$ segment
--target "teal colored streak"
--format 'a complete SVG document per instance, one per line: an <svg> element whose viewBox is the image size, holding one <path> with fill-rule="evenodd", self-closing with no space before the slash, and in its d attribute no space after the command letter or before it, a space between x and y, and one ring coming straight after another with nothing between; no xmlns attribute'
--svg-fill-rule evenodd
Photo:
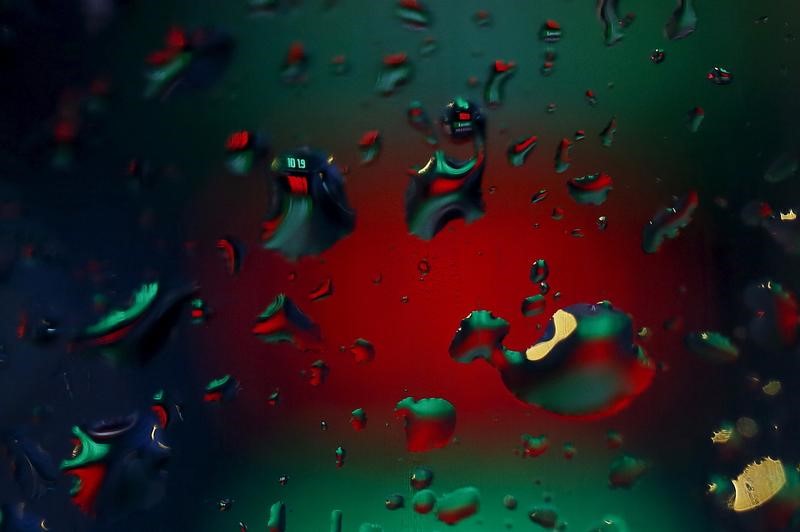
<svg viewBox="0 0 800 532"><path fill-rule="evenodd" d="M86 328L84 333L89 336L97 336L105 334L123 324L127 323L136 319L146 311L155 299L158 293L159 286L158 283L145 284L134 294L132 306L124 310L116 309L110 312L97 323Z"/></svg>
<svg viewBox="0 0 800 532"><path fill-rule="evenodd" d="M72 432L78 439L80 443L80 453L75 457L62 460L60 467L63 470L67 470L88 465L88 464L97 462L103 459L109 453L111 445L98 443L91 439L92 438L77 426L73 426Z"/></svg>

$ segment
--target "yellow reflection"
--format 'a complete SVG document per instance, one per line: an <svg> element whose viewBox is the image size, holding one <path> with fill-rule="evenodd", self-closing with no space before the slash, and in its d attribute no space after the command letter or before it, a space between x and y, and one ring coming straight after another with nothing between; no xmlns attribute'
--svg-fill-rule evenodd
<svg viewBox="0 0 800 532"><path fill-rule="evenodd" d="M558 343L567 338L577 329L577 320L573 315L560 308L552 317L554 324L554 333L552 338L546 341L535 344L526 350L526 358L531 361L537 361L546 357L549 353Z"/></svg>
<svg viewBox="0 0 800 532"><path fill-rule="evenodd" d="M782 387L782 383L778 380L771 380L761 388L766 395L773 396L777 395L781 391Z"/></svg>
<svg viewBox="0 0 800 532"><path fill-rule="evenodd" d="M764 504L777 494L786 483L786 475L781 461L767 457L759 462L755 462L747 466L743 472L732 482L735 489L735 496L731 507L734 511L741 512L752 510Z"/></svg>
<svg viewBox="0 0 800 532"><path fill-rule="evenodd" d="M730 439L732 435L732 429L725 428L718 431L714 431L711 438L712 442L716 444L723 444L727 443Z"/></svg>

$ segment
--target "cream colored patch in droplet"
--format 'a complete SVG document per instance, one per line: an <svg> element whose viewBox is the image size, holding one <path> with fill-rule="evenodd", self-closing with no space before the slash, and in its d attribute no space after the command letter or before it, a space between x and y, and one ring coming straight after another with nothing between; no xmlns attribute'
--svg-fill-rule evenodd
<svg viewBox="0 0 800 532"><path fill-rule="evenodd" d="M733 432L730 428L724 428L713 432L711 439L713 443L718 444L724 444L728 442L732 436Z"/></svg>
<svg viewBox="0 0 800 532"><path fill-rule="evenodd" d="M760 461L749 464L737 478L731 481L735 489L735 494L730 508L737 512L750 511L763 505L776 495L786 483L786 474L781 461L766 457Z"/></svg>
<svg viewBox="0 0 800 532"><path fill-rule="evenodd" d="M556 345L571 335L577 329L577 320L575 316L562 309L558 309L554 314L552 318L554 325L554 333L552 338L546 341L540 342L528 348L525 353L526 357L529 361L537 361L546 357Z"/></svg>

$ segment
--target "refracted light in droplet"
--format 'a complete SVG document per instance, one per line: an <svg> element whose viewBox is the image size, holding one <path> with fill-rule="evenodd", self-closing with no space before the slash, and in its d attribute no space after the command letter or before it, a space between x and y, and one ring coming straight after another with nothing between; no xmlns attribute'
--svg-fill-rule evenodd
<svg viewBox="0 0 800 532"><path fill-rule="evenodd" d="M609 472L609 485L613 488L629 488L633 487L643 474L647 471L648 467L647 463L643 460L630 455L621 455L612 462Z"/></svg>
<svg viewBox="0 0 800 532"><path fill-rule="evenodd" d="M613 181L610 175L604 172L598 172L598 173L570 179L567 183L567 187L570 195L577 203L582 204L601 205L606 201L608 194L613 188Z"/></svg>
<svg viewBox="0 0 800 532"><path fill-rule="evenodd" d="M405 85L410 81L413 74L413 67L409 61L406 53L398 52L400 53L389 54L384 56L383 60L376 83L376 91L383 96L389 96L395 93L401 86Z"/></svg>
<svg viewBox="0 0 800 532"><path fill-rule="evenodd" d="M412 501L412 507L415 512L421 514L426 514L432 512L437 500L435 493L431 490L427 489L423 489L414 494Z"/></svg>
<svg viewBox="0 0 800 532"><path fill-rule="evenodd" d="M604 38L606 46L612 46L621 40L624 36L617 11L618 0L600 0L597 4L597 14L603 25Z"/></svg>
<svg viewBox="0 0 800 532"><path fill-rule="evenodd" d="M432 16L428 8L421 0L398 0L395 11L396 15L402 22L405 27L412 30L422 30L430 27L432 20Z"/></svg>
<svg viewBox="0 0 800 532"><path fill-rule="evenodd" d="M430 468L422 466L416 466L412 472L409 479L411 487L415 490L419 490L427 488L432 484L434 476L433 472Z"/></svg>
<svg viewBox="0 0 800 532"><path fill-rule="evenodd" d="M746 512L762 506L776 495L786 483L786 473L781 461L766 457L759 461L749 464L739 476L731 481L734 485L735 495L730 507L737 512Z"/></svg>
<svg viewBox="0 0 800 532"><path fill-rule="evenodd" d="M707 79L716 85L729 85L733 80L733 74L725 68L721 67L715 66L707 73Z"/></svg>
<svg viewBox="0 0 800 532"><path fill-rule="evenodd" d="M503 500L503 504L506 509L512 510L516 509L518 504L516 498L512 495L508 495L504 496Z"/></svg>
<svg viewBox="0 0 800 532"><path fill-rule="evenodd" d="M410 396L396 403L395 412L396 417L403 419L405 427L407 448L410 452L422 452L446 446L452 439L456 424L456 409L449 401L439 398L425 398L416 400Z"/></svg>
<svg viewBox="0 0 800 532"><path fill-rule="evenodd" d="M395 510L400 509L404 507L404 497L399 494L392 494L387 496L384 502L384 506L389 510Z"/></svg>
<svg viewBox="0 0 800 532"><path fill-rule="evenodd" d="M379 130L376 129L367 131L363 134L358 143L359 150L361 154L361 165L367 165L376 161L380 154L382 146L382 137Z"/></svg>
<svg viewBox="0 0 800 532"><path fill-rule="evenodd" d="M705 117L705 112L703 108L695 106L687 114L687 126L689 130L693 133L698 131Z"/></svg>
<svg viewBox="0 0 800 532"><path fill-rule="evenodd" d="M301 349L314 344L319 341L320 337L319 327L290 299L284 294L278 294L262 313L258 316L255 324L252 328L252 333L266 343L275 343L288 342Z"/></svg>
<svg viewBox="0 0 800 532"><path fill-rule="evenodd" d="M574 444L570 442L565 442L562 448L562 453L565 459L570 460L577 454L577 449Z"/></svg>
<svg viewBox="0 0 800 532"><path fill-rule="evenodd" d="M571 163L570 152L573 144L568 138L563 138L560 142L556 150L554 161L554 165L556 173L563 173L568 169Z"/></svg>
<svg viewBox="0 0 800 532"><path fill-rule="evenodd" d="M726 363L735 362L739 356L739 350L731 341L728 337L720 333L712 331L704 331L687 334L685 342L690 351L709 361L719 363Z"/></svg>
<svg viewBox="0 0 800 532"><path fill-rule="evenodd" d="M505 86L510 78L515 74L517 67L515 61L506 61L498 59L494 61L490 67L488 77L484 89L484 102L490 107L497 107L503 102Z"/></svg>
<svg viewBox="0 0 800 532"><path fill-rule="evenodd" d="M671 40L676 40L684 38L690 35L696 30L697 22L697 16L693 6L694 0L677 0L677 6L665 25L664 32L666 37Z"/></svg>
<svg viewBox="0 0 800 532"><path fill-rule="evenodd" d="M664 61L666 56L664 50L659 48L653 50L650 56L650 61L654 64L659 64Z"/></svg>
<svg viewBox="0 0 800 532"><path fill-rule="evenodd" d="M319 301L326 298L330 296L334 293L334 289L332 279L329 277L320 282L308 295L308 299L312 301Z"/></svg>
<svg viewBox="0 0 800 532"><path fill-rule="evenodd" d="M542 26L539 34L542 41L549 43L553 43L557 42L561 39L562 33L560 24L554 20L548 18Z"/></svg>
<svg viewBox="0 0 800 532"><path fill-rule="evenodd" d="M367 340L362 338L357 338L349 349L354 361L359 364L365 364L373 361L375 357L375 349L372 343Z"/></svg>
<svg viewBox="0 0 800 532"><path fill-rule="evenodd" d="M540 189L539 191L534 194L531 198L531 204L539 203L539 202L543 201L547 198L548 194L547 189Z"/></svg>
<svg viewBox="0 0 800 532"><path fill-rule="evenodd" d="M317 360L312 363L306 373L308 382L311 386L319 386L325 383L329 374L330 370L329 366L322 360Z"/></svg>
<svg viewBox="0 0 800 532"><path fill-rule="evenodd" d="M469 486L457 489L442 496L437 500L436 516L438 520L449 525L454 525L475 514L479 511L480 503L480 495L478 490L474 487Z"/></svg>
<svg viewBox="0 0 800 532"><path fill-rule="evenodd" d="M681 229L685 228L691 221L691 217L698 205L698 195L694 190L679 198L675 198L671 207L660 210L643 228L642 247L646 253L657 253L665 239L675 239L679 234Z"/></svg>
<svg viewBox="0 0 800 532"><path fill-rule="evenodd" d="M463 320L450 346L450 357L465 363L481 357L499 371L506 387L521 400L559 414L575 416L604 416L618 411L626 406L649 386L655 373L655 364L647 357L643 348L635 343L630 316L615 309L606 301L595 305L581 304L558 310L553 316L542 338L523 352L510 350L501 344L508 331L508 323L486 311L475 311Z"/></svg>
<svg viewBox="0 0 800 532"><path fill-rule="evenodd" d="M608 148L612 146L617 129L617 122L616 117L612 117L604 129L600 133L601 142L603 146Z"/></svg>
<svg viewBox="0 0 800 532"><path fill-rule="evenodd" d="M523 165L527 158L535 149L537 144L538 138L535 134L529 136L520 138L514 141L507 149L507 158L511 166L518 167Z"/></svg>
<svg viewBox="0 0 800 532"><path fill-rule="evenodd" d="M410 103L406 113L408 122L413 128L423 134L427 143L434 146L438 143L433 123L426 111L421 102L415 100Z"/></svg>
<svg viewBox="0 0 800 532"><path fill-rule="evenodd" d="M529 277L532 283L537 284L547 279L549 272L549 267L547 263L544 259L536 259L532 264L530 268L530 272Z"/></svg>
<svg viewBox="0 0 800 532"><path fill-rule="evenodd" d="M534 523L545 529L553 529L557 526L559 517L558 510L551 505L542 505L532 508L528 513L529 519Z"/></svg>
<svg viewBox="0 0 800 532"><path fill-rule="evenodd" d="M713 432L711 438L712 443L717 444L724 444L728 443L733 435L733 427L728 425L720 427L720 429Z"/></svg>
<svg viewBox="0 0 800 532"><path fill-rule="evenodd" d="M541 293L536 295L527 297L523 299L521 311L524 316L531 317L541 314L545 310L546 302L545 298Z"/></svg>
<svg viewBox="0 0 800 532"><path fill-rule="evenodd" d="M367 417L366 413L363 408L357 408L351 412L350 424L356 431L360 431L366 428L367 421Z"/></svg>
<svg viewBox="0 0 800 532"><path fill-rule="evenodd" d="M549 448L549 440L546 435L534 436L527 434L523 434L521 437L523 457L537 457L543 455Z"/></svg>
<svg viewBox="0 0 800 532"><path fill-rule="evenodd" d="M765 395L772 396L778 395L782 389L782 385L781 381L773 379L768 382L764 385L763 384L762 390Z"/></svg>
<svg viewBox="0 0 800 532"><path fill-rule="evenodd" d="M291 261L303 256L318 255L352 232L355 226L355 211L350 207L345 189L343 172L330 158L328 153L307 147L300 147L281 154L273 159L268 182L268 202L266 214L261 224L261 241L264 248L276 251Z"/></svg>

